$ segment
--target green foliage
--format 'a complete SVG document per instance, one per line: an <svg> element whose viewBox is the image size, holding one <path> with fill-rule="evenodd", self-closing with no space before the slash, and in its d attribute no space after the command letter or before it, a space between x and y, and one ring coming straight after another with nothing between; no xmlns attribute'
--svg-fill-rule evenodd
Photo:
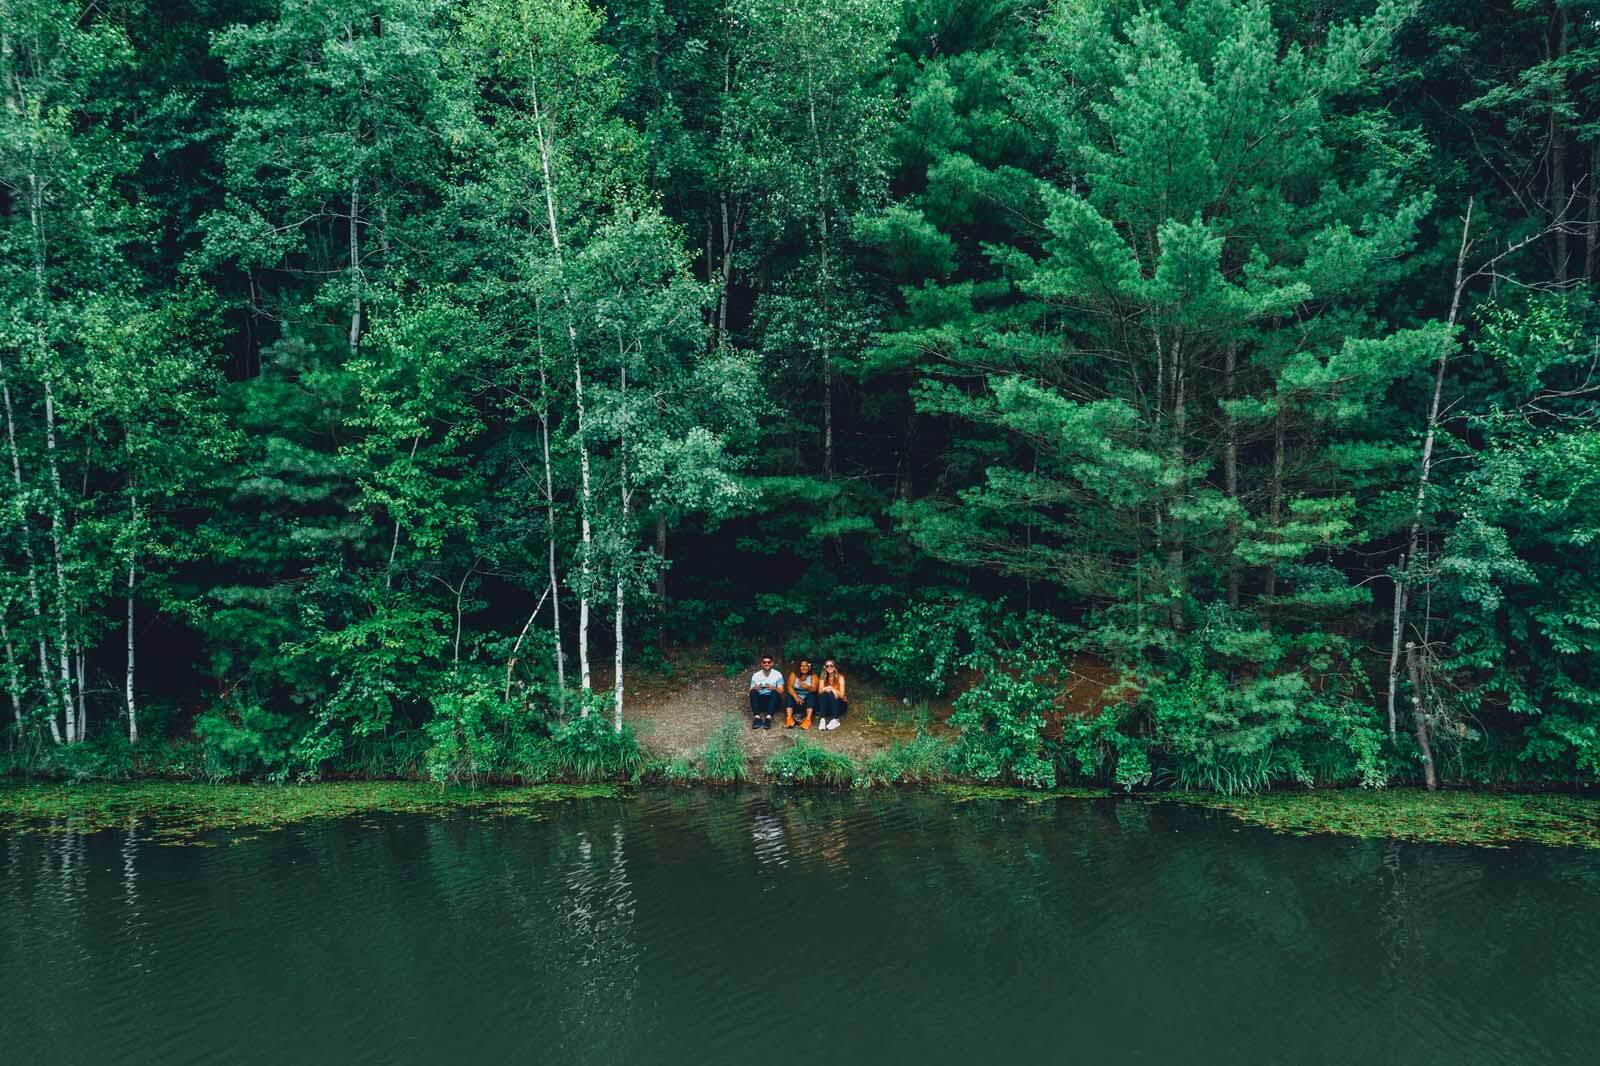
<svg viewBox="0 0 1600 1066"><path fill-rule="evenodd" d="M202 746L207 776L214 780L230 780L262 776L281 781L289 774L296 736L291 718L248 701L228 701L210 709L196 720L194 731Z"/></svg>
<svg viewBox="0 0 1600 1066"><path fill-rule="evenodd" d="M823 785L848 788L856 780L857 768L849 755L826 748L807 738L799 737L794 739L790 746L772 755L765 764L765 771L768 778L778 783L794 785Z"/></svg>
<svg viewBox="0 0 1600 1066"><path fill-rule="evenodd" d="M457 690L443 692L433 701L432 714L424 728L430 743L424 759L429 778L442 784L475 783L482 777L516 774L537 781L548 757L546 735L528 708L505 702L487 677L473 679Z"/></svg>
<svg viewBox="0 0 1600 1066"><path fill-rule="evenodd" d="M1496 783L1600 780L1600 626L1594 287L1600 268L1585 192L1600 180L1600 17L1592 0L1340 4L726 0L278 1L198 6L175 21L158 5L22 0L6 7L0 142L0 686L13 766L72 777L157 773L234 778L425 774L438 780L743 773L722 727L698 758L644 769L614 705L577 690L578 614L595 663L620 639L627 672L650 641L703 644L735 673L760 649L828 656L919 702L976 679L957 705L951 774L1039 786L1058 779L1222 790L1410 780L1420 768L1406 680L1393 741L1384 707L1393 596L1408 585L1401 636L1423 651L1421 715L1447 780ZM883 757L868 779L936 777L932 740ZM1120 680L1088 709L1065 698L1078 670ZM1465 290L1449 287L1466 236Z"/></svg>
<svg viewBox="0 0 1600 1066"><path fill-rule="evenodd" d="M993 614L987 605L971 597L951 596L929 602L916 603L887 614L884 623L886 634L873 664L874 670L892 692L918 696L941 696L949 691L957 670L964 658L972 654L984 628L993 623Z"/></svg>

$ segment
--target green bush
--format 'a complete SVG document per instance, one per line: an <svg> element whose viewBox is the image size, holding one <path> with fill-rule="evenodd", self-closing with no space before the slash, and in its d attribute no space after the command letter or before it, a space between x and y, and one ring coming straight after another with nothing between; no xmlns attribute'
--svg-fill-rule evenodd
<svg viewBox="0 0 1600 1066"><path fill-rule="evenodd" d="M950 743L920 731L912 741L896 741L886 750L874 753L867 761L862 769L861 777L864 782L873 785L933 783L949 777L953 749Z"/></svg>
<svg viewBox="0 0 1600 1066"><path fill-rule="evenodd" d="M856 766L849 756L822 747L807 738L796 738L791 747L770 757L766 764L766 773L772 779L784 784L849 786L853 783L856 773Z"/></svg>
<svg viewBox="0 0 1600 1066"><path fill-rule="evenodd" d="M1045 755L1042 733L1047 709L1054 694L1041 678L1030 673L1012 673L1011 669L1030 670L1030 666L1013 667L1010 663L997 663L983 674L977 684L958 698L948 724L962 731L952 756L952 767L959 776L982 782L1009 781L1041 789L1055 784L1054 765Z"/></svg>
<svg viewBox="0 0 1600 1066"><path fill-rule="evenodd" d="M201 743L206 777L216 781L262 776L280 780L288 775L292 751L297 740L291 718L271 711L249 699L231 699L213 706L195 720L194 733Z"/></svg>
<svg viewBox="0 0 1600 1066"><path fill-rule="evenodd" d="M442 783L475 782L480 776L517 773L537 779L539 775L526 772L537 769L546 741L529 709L505 702L486 677L474 684L469 682L458 689L437 695L433 704L433 714L423 729L430 742L423 759L429 778Z"/></svg>

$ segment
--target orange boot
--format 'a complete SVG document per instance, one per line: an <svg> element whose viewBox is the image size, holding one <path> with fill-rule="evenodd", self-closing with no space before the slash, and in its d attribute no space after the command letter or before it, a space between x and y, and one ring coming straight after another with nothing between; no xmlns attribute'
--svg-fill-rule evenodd
<svg viewBox="0 0 1600 1066"><path fill-rule="evenodd" d="M812 721L812 710L808 707L805 717L801 724L801 729L810 729Z"/></svg>
<svg viewBox="0 0 1600 1066"><path fill-rule="evenodd" d="M786 724L785 728L793 728L795 724L793 716L792 709L786 710Z"/></svg>

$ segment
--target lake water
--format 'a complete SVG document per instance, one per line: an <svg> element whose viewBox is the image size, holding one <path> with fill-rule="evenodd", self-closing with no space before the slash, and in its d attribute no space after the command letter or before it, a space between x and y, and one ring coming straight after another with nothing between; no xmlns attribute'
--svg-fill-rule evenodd
<svg viewBox="0 0 1600 1066"><path fill-rule="evenodd" d="M538 818L375 816L303 825L246 839L215 835L206 847L158 845L130 830L48 836L0 833L0 1063L215 1063L845 1064L1248 1063L1586 1063L1600 1062L1600 856L1552 849L1485 850L1278 836L1198 812L1129 802L954 800L943 796L680 791L556 804Z"/></svg>

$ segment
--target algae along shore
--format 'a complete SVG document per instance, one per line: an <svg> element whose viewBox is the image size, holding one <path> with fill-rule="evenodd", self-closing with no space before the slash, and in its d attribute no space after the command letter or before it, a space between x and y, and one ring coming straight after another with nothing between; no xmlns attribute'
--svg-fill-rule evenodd
<svg viewBox="0 0 1600 1066"><path fill-rule="evenodd" d="M0 830L29 833L89 832L147 822L156 838L172 842L198 842L211 829L233 834L276 829L294 823L369 814L437 815L457 811L485 817L540 817L555 805L582 800L631 801L638 790L613 784L548 784L516 787L444 788L424 782L356 782L281 785L211 784L172 782L0 784ZM890 791L929 791L957 802L1172 804L1209 811L1247 825L1296 836L1324 835L1496 848L1525 844L1600 850L1600 799L1562 794L1522 794L1410 790L1327 790L1231 796L1190 792L1120 793L1094 789L1037 790L1000 786L952 784ZM754 784L747 789L782 796L800 790Z"/></svg>
<svg viewBox="0 0 1600 1066"><path fill-rule="evenodd" d="M409 814L439 814L459 810L486 815L535 815L550 805L572 800L616 797L620 789L607 784L547 785L500 788L445 788L421 782L338 782L289 785L208 784L168 782L17 785L0 786L0 830L31 832L89 832L141 822L150 822L157 837L173 841L194 841L207 830L268 830L299 822L374 813Z"/></svg>

